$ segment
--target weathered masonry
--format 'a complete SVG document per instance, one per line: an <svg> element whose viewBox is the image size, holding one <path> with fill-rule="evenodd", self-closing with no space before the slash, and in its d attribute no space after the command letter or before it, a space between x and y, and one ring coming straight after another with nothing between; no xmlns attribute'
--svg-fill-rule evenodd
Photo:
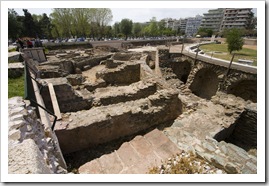
<svg viewBox="0 0 269 186"><path fill-rule="evenodd" d="M38 111L37 116L32 118L27 126L21 125L20 132L10 130L10 138L21 143L29 138L20 137L29 129L28 125L33 127L40 137L30 144L39 144L33 153L37 153L41 160L40 169L32 171L31 173L66 173L66 164L80 173L116 173L111 168L114 156L118 162L125 162L115 167L120 169L117 173L143 173L132 164L132 160L137 160L141 166L152 157L157 158L159 164L162 160L157 150L163 153L166 151L177 152L181 150L192 153L227 173L257 173L256 167L257 133L257 110L256 105L257 97L257 73L234 68L227 70L227 66L212 63L205 60L178 53L170 53L168 47L142 48L135 51L120 50L107 46L93 48L70 50L53 50L47 56L47 61L38 62L28 56L24 56L26 68L31 76L30 80L34 87L27 83L27 95L35 101L42 100L44 109L33 108L35 102L25 104L20 102L24 110L30 109ZM166 142L156 146L155 151L147 151L147 156L138 156L138 154L129 154L131 162L127 162L122 149L142 150L139 141L143 141L153 148L158 136ZM120 148L110 148L121 140ZM104 149L110 149L110 152L99 152L100 147ZM94 156L87 157L89 152L95 152ZM53 125L43 123L44 118ZM47 114L41 113L43 109L47 110ZM99 172L96 165L102 165ZM29 114L25 113L24 118L27 118ZM74 159L80 160L73 164ZM42 119L36 122L38 116ZM11 118L14 113L10 111ZM55 153L51 147L56 148ZM131 138L135 141L127 141ZM146 157L145 160L138 157ZM156 127L162 131L157 131ZM47 153L47 149L52 150ZM146 171L145 167L141 170Z"/></svg>
<svg viewBox="0 0 269 186"><path fill-rule="evenodd" d="M246 100L257 101L257 77L256 70L247 70L243 67L241 67L245 69L240 70L240 67L228 69L228 64L218 64L211 60L207 58L198 57L195 61L195 57L190 56L190 54L174 54L176 57L169 58L168 53L167 51L162 51L162 56L160 56L160 67L167 71L167 68L171 69L176 76L166 78L175 78L179 79L186 84L187 87L196 95L202 98L209 99L219 91L238 96ZM169 54L171 57L173 54Z"/></svg>

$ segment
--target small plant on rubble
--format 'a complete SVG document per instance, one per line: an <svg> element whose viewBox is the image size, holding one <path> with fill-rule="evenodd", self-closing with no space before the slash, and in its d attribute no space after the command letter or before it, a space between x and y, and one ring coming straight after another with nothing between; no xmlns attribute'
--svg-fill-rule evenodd
<svg viewBox="0 0 269 186"><path fill-rule="evenodd" d="M205 161L197 157L193 154L192 153L188 154L183 152L184 153L178 154L172 158L169 158L162 166L158 167L155 166L155 167L150 168L148 173L151 174L203 174L203 167L200 165L205 165L206 163Z"/></svg>

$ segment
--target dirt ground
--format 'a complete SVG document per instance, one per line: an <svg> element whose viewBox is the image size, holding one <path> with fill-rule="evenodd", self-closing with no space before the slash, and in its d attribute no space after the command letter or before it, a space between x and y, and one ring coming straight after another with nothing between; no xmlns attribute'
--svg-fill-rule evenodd
<svg viewBox="0 0 269 186"><path fill-rule="evenodd" d="M96 81L96 72L100 71L105 68L105 65L100 65L96 66L88 70L82 72L82 74L85 78L86 76L86 81L93 83Z"/></svg>
<svg viewBox="0 0 269 186"><path fill-rule="evenodd" d="M243 48L254 49L252 50L257 50L257 45L243 45Z"/></svg>

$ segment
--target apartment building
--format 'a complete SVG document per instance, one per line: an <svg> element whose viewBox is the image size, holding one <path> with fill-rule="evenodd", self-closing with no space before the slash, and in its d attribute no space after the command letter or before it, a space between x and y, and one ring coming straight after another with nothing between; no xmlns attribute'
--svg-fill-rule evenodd
<svg viewBox="0 0 269 186"><path fill-rule="evenodd" d="M212 9L207 12L209 13L205 13L204 12L203 17L200 27L203 28L210 29L214 31L215 32L219 32L223 20L224 12L225 9L221 8L217 8L219 9Z"/></svg>
<svg viewBox="0 0 269 186"><path fill-rule="evenodd" d="M181 31L181 32L185 32L186 28L187 20L187 18L183 19L180 19L179 22L180 22L179 27Z"/></svg>
<svg viewBox="0 0 269 186"><path fill-rule="evenodd" d="M252 9L250 8L227 8L224 10L224 14L220 30L221 31L225 29L236 28L245 28L251 23L253 15Z"/></svg>
<svg viewBox="0 0 269 186"><path fill-rule="evenodd" d="M194 36L197 32L201 24L202 20L203 17L199 15L196 15L196 17L191 17L187 19L185 32L186 36Z"/></svg>

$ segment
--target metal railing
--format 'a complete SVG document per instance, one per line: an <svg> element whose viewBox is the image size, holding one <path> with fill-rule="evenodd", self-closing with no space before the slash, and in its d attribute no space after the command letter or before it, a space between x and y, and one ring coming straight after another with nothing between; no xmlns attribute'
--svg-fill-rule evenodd
<svg viewBox="0 0 269 186"><path fill-rule="evenodd" d="M51 128L53 132L57 119L57 116L55 115L50 111L41 105L37 103L37 102L32 99L30 99L31 103L33 102L35 105L41 108L47 112L51 115L54 116L54 120Z"/></svg>

